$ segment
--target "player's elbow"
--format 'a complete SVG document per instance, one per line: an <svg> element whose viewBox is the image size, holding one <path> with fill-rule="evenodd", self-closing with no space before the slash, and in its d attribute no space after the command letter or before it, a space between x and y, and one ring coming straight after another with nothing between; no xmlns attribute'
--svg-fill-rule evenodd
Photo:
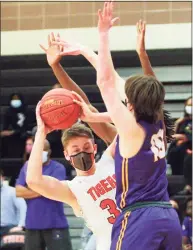
<svg viewBox="0 0 193 250"><path fill-rule="evenodd" d="M29 176L26 177L26 182L29 188L33 190L35 187L40 186L41 182L41 179L39 178L33 178Z"/></svg>
<svg viewBox="0 0 193 250"><path fill-rule="evenodd" d="M100 87L107 87L103 89L106 89L112 86L115 86L116 82L116 78L114 74L113 75L111 74L105 74L107 75L99 76L97 79L97 85Z"/></svg>

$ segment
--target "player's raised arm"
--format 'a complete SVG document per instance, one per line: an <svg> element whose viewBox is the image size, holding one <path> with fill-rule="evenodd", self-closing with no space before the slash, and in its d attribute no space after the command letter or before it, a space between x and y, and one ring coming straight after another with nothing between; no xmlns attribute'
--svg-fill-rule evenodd
<svg viewBox="0 0 193 250"><path fill-rule="evenodd" d="M98 62L98 56L92 49L87 46L86 46L76 43L69 42L61 39L58 39L58 41L54 41L53 44L56 45L63 47L63 48L59 55L61 56L70 55L76 55L80 54L84 56L90 63L95 69L97 72ZM125 96L124 91L125 80L121 77L120 77L118 73L114 70L114 72L116 79L116 86L119 92L120 96L123 102L125 100Z"/></svg>
<svg viewBox="0 0 193 250"><path fill-rule="evenodd" d="M42 175L42 154L44 146L44 142L47 134L49 131L49 129L45 127L45 126L40 116L40 105L38 105L36 109L37 127L38 127L34 143L30 157L28 162L27 171L26 181L28 185L29 188L47 198L67 203L67 204L72 205L77 201L65 181L60 181L52 177L48 176Z"/></svg>
<svg viewBox="0 0 193 250"><path fill-rule="evenodd" d="M136 50L139 57L140 61L143 71L144 75L151 75L155 77L154 71L153 70L147 53L145 47L145 40L146 26L146 22L139 20L136 25L137 31L137 43Z"/></svg>
<svg viewBox="0 0 193 250"><path fill-rule="evenodd" d="M154 72L145 47L145 40L146 26L146 22L139 20L136 25L137 31L137 43L136 50L139 57L140 61L143 71L144 75L150 75L156 78L156 76ZM165 146L167 146L167 142L171 142L172 140L172 136L174 133L174 124L169 112L168 111L164 109L161 118L162 122L163 120L164 134Z"/></svg>
<svg viewBox="0 0 193 250"><path fill-rule="evenodd" d="M104 6L103 12L99 9L99 20L98 24L99 36L99 64L97 74L97 83L101 92L104 101L110 116L117 129L118 133L120 136L120 143L126 146L130 143L133 138L138 138L138 136L143 136L142 130L136 121L134 115L130 112L128 107L126 108L124 104L122 104L121 100L115 87L115 82L116 80L114 74L114 68L110 52L109 45L109 30L113 24L117 19L113 19L112 15L113 7L113 2L107 2Z"/></svg>
<svg viewBox="0 0 193 250"><path fill-rule="evenodd" d="M68 55L78 55L84 50L82 45L76 44L72 45L68 43L63 44L63 46L59 45L57 41L61 40L60 39L59 33L56 37L52 32L48 37L48 46L47 50L43 45L39 45L45 52L47 56L47 60L55 75L62 87L71 91L78 93L89 106L90 110L93 112L97 113L98 111L96 108L91 105L88 98L84 92L70 77L65 71L62 66L61 67L60 61L62 57L61 53L65 52ZM91 122L93 123L88 123L88 124L98 137L102 139L105 143L110 144L113 140L115 136L117 133L115 126L109 123L99 123ZM90 54L90 58L91 56L94 64L94 57L95 55L99 57L94 52Z"/></svg>
<svg viewBox="0 0 193 250"><path fill-rule="evenodd" d="M89 103L89 101L86 95L82 90L69 76L64 70L61 65L60 62L60 61L62 57L60 54L65 48L56 44L54 44L54 42L60 39L59 33L56 37L53 32L49 35L48 36L48 47L47 49L42 45L39 46L45 51L47 58L48 63L52 69L57 79L62 86L64 88L69 90L74 91L81 95L84 100L88 105ZM77 52L76 51L77 55L79 54L78 50Z"/></svg>

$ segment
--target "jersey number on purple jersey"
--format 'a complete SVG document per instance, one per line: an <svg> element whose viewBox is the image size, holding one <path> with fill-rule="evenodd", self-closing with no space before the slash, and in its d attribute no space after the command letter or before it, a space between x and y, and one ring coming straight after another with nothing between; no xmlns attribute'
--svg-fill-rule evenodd
<svg viewBox="0 0 193 250"><path fill-rule="evenodd" d="M157 134L153 134L151 138L151 149L154 154L154 162L159 161L157 160L161 159L165 157L165 152L164 137L164 133L163 129L160 129Z"/></svg>

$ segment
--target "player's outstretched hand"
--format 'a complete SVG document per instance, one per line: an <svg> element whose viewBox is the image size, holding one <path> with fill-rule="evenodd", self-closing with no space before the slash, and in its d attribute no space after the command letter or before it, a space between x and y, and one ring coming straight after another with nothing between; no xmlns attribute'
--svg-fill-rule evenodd
<svg viewBox="0 0 193 250"><path fill-rule="evenodd" d="M59 40L53 42L52 44L58 46L60 46L62 49L63 50L59 52L60 57L61 56L70 55L79 55L81 54L81 50L85 47L83 45L76 43L72 43L61 39L57 39Z"/></svg>
<svg viewBox="0 0 193 250"><path fill-rule="evenodd" d="M59 53L63 51L63 47L56 44L54 42L60 41L60 36L58 33L56 37L53 32L49 35L48 36L48 46L47 50L43 45L40 44L40 46L45 52L47 56L47 59L48 63L51 67L55 64L59 63L62 57Z"/></svg>
<svg viewBox="0 0 193 250"><path fill-rule="evenodd" d="M42 133L40 134L44 133L43 134L46 138L46 135L52 131L52 129L46 126L43 121L40 114L41 101L39 102L38 103L36 107L36 114L37 128L37 132Z"/></svg>
<svg viewBox="0 0 193 250"><path fill-rule="evenodd" d="M113 18L113 11L114 5L113 1L107 1L109 2L105 2L104 5L103 10L99 9L98 12L98 18L99 16L98 23L98 29L100 33L104 33L108 32L111 27L115 24L115 22L119 20L119 17L117 17Z"/></svg>
<svg viewBox="0 0 193 250"><path fill-rule="evenodd" d="M146 26L146 22L141 20L139 20L139 23L138 21L136 25L137 31L137 45L136 50L138 54L139 56L140 54L145 52L145 36Z"/></svg>
<svg viewBox="0 0 193 250"><path fill-rule="evenodd" d="M80 117L81 120L85 122L93 122L95 118L94 115L95 113L92 112L89 107L80 95L73 91L72 90L73 95L77 97L73 100L76 104L78 104L82 109L82 113Z"/></svg>

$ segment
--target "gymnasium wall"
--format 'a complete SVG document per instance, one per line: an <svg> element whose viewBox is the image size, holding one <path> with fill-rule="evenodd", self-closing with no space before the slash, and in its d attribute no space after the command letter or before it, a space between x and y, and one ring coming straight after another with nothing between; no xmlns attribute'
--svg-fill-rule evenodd
<svg viewBox="0 0 193 250"><path fill-rule="evenodd" d="M103 3L99 2L33 2L1 2L1 31L26 30L51 29L90 27L95 27L97 23L97 10L102 7ZM117 25L134 25L138 19L143 18L150 24L186 23L191 22L191 1L169 2L158 2L160 1L152 2L133 2L128 2L116 3L116 12L114 12L120 16L120 23Z"/></svg>
<svg viewBox="0 0 193 250"><path fill-rule="evenodd" d="M46 45L47 41L47 36L49 32L60 32L62 38L73 41L77 41L90 47L95 50L98 50L98 34L96 26L97 24L97 10L103 6L103 2L3 2L1 5L1 55L16 55L41 54L45 53L39 47L39 42ZM191 48L191 21L192 3L187 1L173 2L133 2L117 2L115 12L120 18L120 22L110 31L111 51L135 50L136 44L136 31L135 24L141 18L147 21L148 25L146 39L146 48L154 50L159 49Z"/></svg>

